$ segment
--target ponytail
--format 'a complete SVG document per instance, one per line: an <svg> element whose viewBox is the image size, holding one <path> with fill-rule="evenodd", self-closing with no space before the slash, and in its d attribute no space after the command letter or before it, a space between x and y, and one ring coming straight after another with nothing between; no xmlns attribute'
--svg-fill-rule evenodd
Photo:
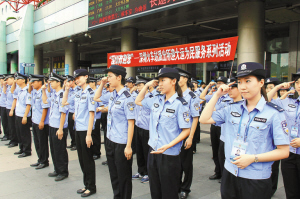
<svg viewBox="0 0 300 199"><path fill-rule="evenodd" d="M183 97L182 89L181 88L178 83L178 79L177 81L176 79L175 90L177 93L179 97Z"/></svg>
<svg viewBox="0 0 300 199"><path fill-rule="evenodd" d="M261 90L261 95L263 95L263 96L268 103L269 101L267 95L267 93L264 85L263 87L262 85ZM264 81L265 78L261 76L255 76L259 82L260 81L263 79Z"/></svg>

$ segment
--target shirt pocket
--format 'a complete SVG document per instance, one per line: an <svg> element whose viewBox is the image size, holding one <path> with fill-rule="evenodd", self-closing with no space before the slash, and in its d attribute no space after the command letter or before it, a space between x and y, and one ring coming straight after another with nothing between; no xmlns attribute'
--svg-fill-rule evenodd
<svg viewBox="0 0 300 199"><path fill-rule="evenodd" d="M239 130L239 125L241 117L231 117L229 122L230 122L233 128L234 129L228 129L228 127L225 131L225 133L229 133L233 135L237 136L237 134Z"/></svg>
<svg viewBox="0 0 300 199"><path fill-rule="evenodd" d="M269 133L270 125L269 123L257 122L252 122L249 127L248 135L247 139L250 141L252 141L258 143L262 143L266 142L266 139Z"/></svg>
<svg viewBox="0 0 300 199"><path fill-rule="evenodd" d="M165 113L167 112L161 114L160 122L164 127L172 129L170 128L173 128L178 125L177 122L177 118L175 114L176 113Z"/></svg>

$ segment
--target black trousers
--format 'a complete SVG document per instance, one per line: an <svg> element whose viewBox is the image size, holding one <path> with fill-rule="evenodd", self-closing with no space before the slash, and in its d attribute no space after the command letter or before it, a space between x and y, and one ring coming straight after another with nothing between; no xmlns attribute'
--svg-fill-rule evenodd
<svg viewBox="0 0 300 199"><path fill-rule="evenodd" d="M22 123L22 121L23 117L21 117L15 116L15 120L16 130L18 138L20 151L27 154L31 154L31 144L32 140L31 139L30 125L31 121L30 123L31 118L29 117L27 117L27 122L24 126Z"/></svg>
<svg viewBox="0 0 300 199"><path fill-rule="evenodd" d="M15 118L15 113L14 111L13 116L9 116L10 109L6 109L7 119L9 132L11 141L9 142L12 144L17 144L19 143L18 138L16 131Z"/></svg>
<svg viewBox="0 0 300 199"><path fill-rule="evenodd" d="M178 194L180 178L181 165L180 156L178 155L175 156L162 154L153 154L149 153L153 150L150 146L148 158L148 171L150 187L151 197L154 199L174 199L178 198Z"/></svg>
<svg viewBox="0 0 300 199"><path fill-rule="evenodd" d="M68 155L66 147L67 145L67 141L68 129L66 128L63 129L63 137L60 141L58 138L56 134L58 128L54 128L49 126L49 138L50 148L54 169L56 172L56 173L64 176L68 176L69 175L68 168Z"/></svg>
<svg viewBox="0 0 300 199"><path fill-rule="evenodd" d="M278 182L279 171L280 159L279 161L275 161L272 166L272 172L271 176L272 184L272 190L271 195L273 196L277 190Z"/></svg>
<svg viewBox="0 0 300 199"><path fill-rule="evenodd" d="M38 160L37 162L41 164L45 164L48 165L49 163L49 147L48 143L49 131L49 125L44 125L44 127L41 131L39 128L39 125L34 123L32 123L32 128L33 138L35 146L36 151L38 156Z"/></svg>
<svg viewBox="0 0 300 199"><path fill-rule="evenodd" d="M127 144L120 144L110 141L112 140L107 139L106 142L106 153L109 170L111 181L112 186L114 195L114 199L131 199L132 193L132 157L129 161L125 156L124 152L126 145Z"/></svg>
<svg viewBox="0 0 300 199"><path fill-rule="evenodd" d="M147 130L137 127L136 140L136 153L138 169L138 173L142 175L142 176L147 175L148 175L147 165L149 149L148 140L149 142L149 130Z"/></svg>
<svg viewBox="0 0 300 199"><path fill-rule="evenodd" d="M221 170L219 160L218 154L220 141L221 127L215 126L216 125L211 125L211 130L210 128L211 134L211 140L212 146L213 158L215 165L215 174L220 175L221 175Z"/></svg>
<svg viewBox="0 0 300 199"><path fill-rule="evenodd" d="M87 189L91 191L96 191L96 176L95 163L93 157L93 152L92 147L88 149L86 142L87 131L76 131L75 136L76 134L76 144L79 162L83 173L83 180L85 187L85 189Z"/></svg>
<svg viewBox="0 0 300 199"><path fill-rule="evenodd" d="M196 152L197 151L196 146L197 146L197 142L200 142L200 124L198 121L197 125L194 135L193 139L193 143L191 148L193 149L191 150Z"/></svg>
<svg viewBox="0 0 300 199"><path fill-rule="evenodd" d="M74 124L73 115L74 113L69 112L68 117L68 129L70 134L71 140L71 144L72 148L74 146L76 146L75 133L75 128Z"/></svg>
<svg viewBox="0 0 300 199"><path fill-rule="evenodd" d="M191 186L193 177L193 147L194 143L193 142L192 147L186 150L184 146L186 141L185 139L182 146L180 154L181 166L180 187L180 191L187 192L185 193L189 193L192 191L190 190ZM183 175L185 177L182 179Z"/></svg>
<svg viewBox="0 0 300 199"><path fill-rule="evenodd" d="M300 155L292 153L290 153L289 157L285 159L281 160L281 168L286 196L287 199L299 199L300 197Z"/></svg>
<svg viewBox="0 0 300 199"><path fill-rule="evenodd" d="M271 189L272 185L271 178L268 179L256 180L237 177L233 175L225 169L224 170L223 175L221 183L221 195L222 199L270 199L271 197Z"/></svg>
<svg viewBox="0 0 300 199"><path fill-rule="evenodd" d="M106 142L107 137L106 139L107 129L107 113L102 113L101 116L101 120L100 118L101 125L103 129L104 133L104 144L105 146Z"/></svg>
<svg viewBox="0 0 300 199"><path fill-rule="evenodd" d="M7 119L6 107L0 107L1 119L2 124L4 132L3 132L6 137L9 138L10 138L9 133L8 118Z"/></svg>
<svg viewBox="0 0 300 199"><path fill-rule="evenodd" d="M220 166L220 170L222 175L223 174L225 162L225 150L224 146L225 148L225 144L224 142L220 140L218 155Z"/></svg>
<svg viewBox="0 0 300 199"><path fill-rule="evenodd" d="M136 154L137 147L136 146L136 140L137 138L136 137L137 133L138 129L137 131L137 127L138 126L134 125L134 132L132 142L132 153L135 154Z"/></svg>
<svg viewBox="0 0 300 199"><path fill-rule="evenodd" d="M95 127L93 131L92 132L92 137L93 143L92 148L91 146L94 155L100 156L101 154L101 141L100 124L100 119L97 119L95 123Z"/></svg>

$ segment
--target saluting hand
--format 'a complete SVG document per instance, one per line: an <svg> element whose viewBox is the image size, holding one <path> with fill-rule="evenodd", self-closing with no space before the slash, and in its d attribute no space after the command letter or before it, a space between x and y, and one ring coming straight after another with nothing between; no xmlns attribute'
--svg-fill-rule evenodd
<svg viewBox="0 0 300 199"><path fill-rule="evenodd" d="M290 144L291 146L295 148L299 148L300 146L300 138L296 138L292 140Z"/></svg>
<svg viewBox="0 0 300 199"><path fill-rule="evenodd" d="M224 84L221 85L217 91L217 93L215 93L219 96L222 96L228 93L229 91L230 89L231 91L231 86L236 82L233 82L229 84L228 85Z"/></svg>
<svg viewBox="0 0 300 199"><path fill-rule="evenodd" d="M45 84L41 87L42 90L46 90L47 88Z"/></svg>
<svg viewBox="0 0 300 199"><path fill-rule="evenodd" d="M107 77L103 77L101 80L102 83L105 84L108 82L108 78Z"/></svg>
<svg viewBox="0 0 300 199"><path fill-rule="evenodd" d="M146 83L146 86L151 87L149 86L155 87L156 84L157 86L158 80L152 79L154 80L149 81L151 82Z"/></svg>
<svg viewBox="0 0 300 199"><path fill-rule="evenodd" d="M125 158L126 156L127 160L130 160L132 156L132 148L130 147L125 146L127 147L124 149Z"/></svg>
<svg viewBox="0 0 300 199"><path fill-rule="evenodd" d="M245 169L248 166L254 162L255 158L255 156L254 155L244 154L245 155L238 156L234 158L235 161L230 163L237 165L237 167L241 169Z"/></svg>
<svg viewBox="0 0 300 199"><path fill-rule="evenodd" d="M216 85L216 82L210 82L208 86L209 86L210 89L213 85Z"/></svg>
<svg viewBox="0 0 300 199"><path fill-rule="evenodd" d="M63 136L63 130L59 129L58 129L56 133L56 137L57 136L59 140L62 140Z"/></svg>
<svg viewBox="0 0 300 199"><path fill-rule="evenodd" d="M86 143L88 148L92 147L90 146L93 145L93 143L91 135L87 135L86 138Z"/></svg>
<svg viewBox="0 0 300 199"><path fill-rule="evenodd" d="M291 83L292 84L296 81L292 81L290 82L286 82L278 85L279 89L289 89L291 87Z"/></svg>

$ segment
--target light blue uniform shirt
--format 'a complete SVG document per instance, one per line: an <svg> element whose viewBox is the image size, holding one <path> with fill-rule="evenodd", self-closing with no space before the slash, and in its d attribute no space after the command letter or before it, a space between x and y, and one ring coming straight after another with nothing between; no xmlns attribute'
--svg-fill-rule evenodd
<svg viewBox="0 0 300 199"><path fill-rule="evenodd" d="M62 88L60 91L56 92L55 91L51 93L50 94L50 98L47 99L48 103L50 103L50 107L49 122L49 126L55 128L59 128L60 125L61 113L65 113L66 115L66 116L63 128L67 128L68 126L68 106L70 105L62 106L63 90Z"/></svg>
<svg viewBox="0 0 300 199"><path fill-rule="evenodd" d="M135 112L135 118L136 122L135 125L145 130L149 130L150 114L151 110L146 108L143 106L136 105ZM149 91L145 96L145 98L153 98L153 96Z"/></svg>
<svg viewBox="0 0 300 199"><path fill-rule="evenodd" d="M165 102L165 95L157 95L152 98L147 98L142 101L143 108L151 109L149 131L149 139L148 144L152 149L156 150L169 143L175 139L182 131L182 129L191 128L190 120L190 116L189 107L187 102L184 103L185 105L178 99L177 100L178 94L176 93ZM171 155L179 155L181 149L182 141L167 150L162 154Z"/></svg>
<svg viewBox="0 0 300 199"><path fill-rule="evenodd" d="M194 93L189 89L187 89L187 90L183 92L183 97L188 104L190 112L190 119L191 125L193 121L193 117L199 117L199 111L201 107L200 106L200 100L198 96L197 95L191 96L190 91L193 95Z"/></svg>
<svg viewBox="0 0 300 199"><path fill-rule="evenodd" d="M6 107L6 95L3 91L3 87L0 87L0 107Z"/></svg>
<svg viewBox="0 0 300 199"><path fill-rule="evenodd" d="M298 131L299 131L300 125L300 109L299 104L300 96L298 99L294 99L286 97L288 98L281 100L273 100L273 102L284 109L286 111L284 111L287 121L288 128L290 131L291 133L292 126L298 126ZM294 153L295 154L300 154L300 149L298 148L293 148L291 145L290 148L290 152ZM292 141L293 139L291 136L291 134L289 134L289 140ZM298 138L299 136L299 132L298 133Z"/></svg>
<svg viewBox="0 0 300 199"><path fill-rule="evenodd" d="M201 93L202 92L198 89L193 92L196 94L199 98L201 94Z"/></svg>
<svg viewBox="0 0 300 199"><path fill-rule="evenodd" d="M101 113L102 113L100 110L99 112L95 112L95 120L101 119ZM96 110L98 106L99 107L103 106L103 103L101 102L96 102Z"/></svg>
<svg viewBox="0 0 300 199"><path fill-rule="evenodd" d="M89 116L89 112L96 112L96 102L94 101L94 97L95 93L94 92L90 87L89 85L81 92L77 92L77 94L75 98L75 125L76 131L86 131L88 130ZM94 128L94 123L93 125L93 130ZM94 122L95 124L95 119Z"/></svg>
<svg viewBox="0 0 300 199"><path fill-rule="evenodd" d="M133 91L131 95L134 99L135 100L139 93L138 91Z"/></svg>
<svg viewBox="0 0 300 199"><path fill-rule="evenodd" d="M69 111L70 113L74 113L75 111L75 100L74 102L75 98L76 93L77 95L78 89L76 86L75 88L71 88L69 89L68 98L67 103L68 101L69 107Z"/></svg>
<svg viewBox="0 0 300 199"><path fill-rule="evenodd" d="M208 103L215 93L214 91L212 94L213 95L208 95L208 93L205 97L206 103ZM209 91L208 92L209 94Z"/></svg>
<svg viewBox="0 0 300 199"><path fill-rule="evenodd" d="M111 93L111 97L110 98L108 107L107 126L107 138L112 141L116 143L123 144L127 144L128 134L128 120L135 119L135 105L134 100L130 94L126 89L127 88L123 88L117 93L116 89Z"/></svg>
<svg viewBox="0 0 300 199"><path fill-rule="evenodd" d="M17 101L15 111L16 116L20 117L24 117L25 112L26 108L27 105L31 105L31 101L28 101L28 95L29 95L28 91L28 87L26 86L22 89L23 88L19 88L16 92L17 98L16 97ZM31 115L31 111L30 110L27 116L28 117L32 116Z"/></svg>
<svg viewBox="0 0 300 199"><path fill-rule="evenodd" d="M7 85L6 96L6 109L10 109L9 110L12 108L13 100L16 99L17 99L18 95L19 88L17 85L15 90L14 93L11 93L11 86L9 85Z"/></svg>
<svg viewBox="0 0 300 199"><path fill-rule="evenodd" d="M44 121L44 124L47 125L49 124L49 117L50 109L49 111L50 105L51 104L44 104L42 100L42 89L37 90L33 89L31 92L31 94L28 94L28 98L27 101L31 104L32 112L32 122L36 124L39 124L41 120L43 111L43 109L48 109L46 117Z"/></svg>
<svg viewBox="0 0 300 199"><path fill-rule="evenodd" d="M212 118L216 123L216 125L224 124L226 136L225 137L225 168L231 173L236 176L249 179L268 179L271 175L271 169L273 162L263 162L253 163L244 169L240 169L235 165L231 163L230 159L233 143L237 138L239 126L241 127L239 140L244 141L245 137L245 129L249 126L248 134L245 141L249 143L245 154L260 154L272 151L276 148L276 145L288 145L289 143L285 117L283 112L281 112L267 104L263 96L253 110L249 114L245 102L238 104L232 104L222 109L213 112ZM252 123L248 122L253 118Z"/></svg>
<svg viewBox="0 0 300 199"><path fill-rule="evenodd" d="M112 93L108 92L106 93L100 97L100 99L102 103L104 106L105 107L107 107L108 106L111 95L111 94Z"/></svg>

